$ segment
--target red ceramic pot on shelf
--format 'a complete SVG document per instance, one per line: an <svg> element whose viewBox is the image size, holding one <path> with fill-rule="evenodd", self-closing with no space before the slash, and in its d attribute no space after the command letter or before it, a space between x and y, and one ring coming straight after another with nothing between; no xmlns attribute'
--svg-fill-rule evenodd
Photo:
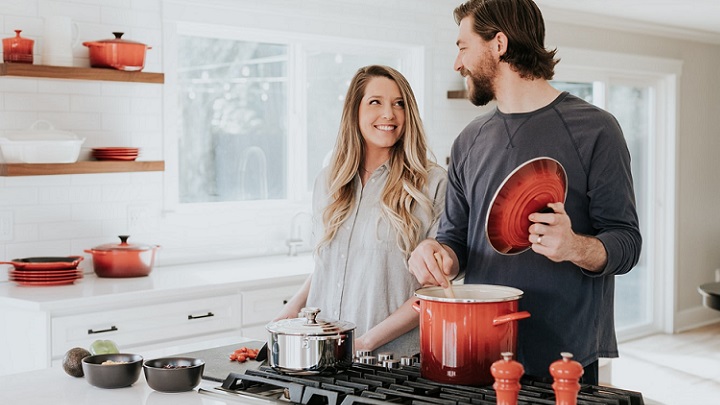
<svg viewBox="0 0 720 405"><path fill-rule="evenodd" d="M26 38L20 37L21 30L15 30L16 35L17 36L3 39L3 61L7 63L26 63L33 64L33 54L34 40Z"/></svg>
<svg viewBox="0 0 720 405"><path fill-rule="evenodd" d="M115 38L103 40L83 42L84 46L88 47L91 67L112 68L125 71L140 71L144 68L145 62L146 50L152 48L142 43L121 39L123 32L113 32Z"/></svg>
<svg viewBox="0 0 720 405"><path fill-rule="evenodd" d="M130 237L126 235L120 235L121 243L112 243L100 245L84 252L92 254L94 271L99 277L118 278L147 276L151 271L154 265L155 253L160 246L156 245L140 244L131 244L126 241Z"/></svg>

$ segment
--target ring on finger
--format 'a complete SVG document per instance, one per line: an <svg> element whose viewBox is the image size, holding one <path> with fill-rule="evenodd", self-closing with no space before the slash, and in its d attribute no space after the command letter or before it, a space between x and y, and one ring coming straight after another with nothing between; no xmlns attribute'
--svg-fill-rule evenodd
<svg viewBox="0 0 720 405"><path fill-rule="evenodd" d="M540 236L539 237L538 235L537 244L542 245L542 235Z"/></svg>

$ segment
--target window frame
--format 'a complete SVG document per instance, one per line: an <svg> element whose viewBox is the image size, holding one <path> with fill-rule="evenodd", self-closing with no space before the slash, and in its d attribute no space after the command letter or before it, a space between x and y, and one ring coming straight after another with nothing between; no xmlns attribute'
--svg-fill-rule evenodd
<svg viewBox="0 0 720 405"><path fill-rule="evenodd" d="M207 215L211 217L233 215L239 212L254 213L261 216L272 210L309 210L313 191L304 188L311 174L307 172L307 152L308 140L306 116L306 94L302 87L306 77L306 53L313 51L335 52L349 49L375 55L399 57L405 75L415 91L421 114L423 110L424 49L420 45L393 42L318 35L243 27L233 27L203 23L179 21L166 21L163 42L165 47L164 56L165 66L171 67L165 71L164 108L164 117L176 117L178 112L177 100L178 88L177 78L178 36L187 35L288 45L288 98L287 102L288 120L287 147L288 155L286 174L287 182L286 199L181 203L179 199L179 171L177 159L167 159L165 173L163 206L166 213L185 215ZM165 119L165 139L164 152L166 156L179 156L179 129L175 119Z"/></svg>

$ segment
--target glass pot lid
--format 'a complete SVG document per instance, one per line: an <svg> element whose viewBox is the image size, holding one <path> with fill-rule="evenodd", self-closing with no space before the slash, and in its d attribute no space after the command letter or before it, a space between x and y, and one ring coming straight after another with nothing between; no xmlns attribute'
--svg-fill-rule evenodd
<svg viewBox="0 0 720 405"><path fill-rule="evenodd" d="M298 318L290 319L285 319L270 323L265 327L269 332L290 335L316 336L333 335L354 330L356 326L350 322L335 320L316 319L320 309L312 307L302 308Z"/></svg>

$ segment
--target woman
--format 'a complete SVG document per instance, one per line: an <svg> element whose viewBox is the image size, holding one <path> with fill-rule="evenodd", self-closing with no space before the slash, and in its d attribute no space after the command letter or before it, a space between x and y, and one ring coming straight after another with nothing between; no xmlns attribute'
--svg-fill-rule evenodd
<svg viewBox="0 0 720 405"><path fill-rule="evenodd" d="M444 207L447 172L428 158L427 144L415 97L406 79L397 70L384 66L373 65L359 69L352 80L344 104L340 128L330 165L323 169L316 180L313 198L314 236L321 238L316 249L314 272L275 320L296 317L301 308L307 306L321 308L319 318L343 320L355 323L355 350L374 350L393 353L399 356L419 353L418 314L412 309L413 293L420 285L407 268L407 258L418 242L436 233L438 218Z"/></svg>

